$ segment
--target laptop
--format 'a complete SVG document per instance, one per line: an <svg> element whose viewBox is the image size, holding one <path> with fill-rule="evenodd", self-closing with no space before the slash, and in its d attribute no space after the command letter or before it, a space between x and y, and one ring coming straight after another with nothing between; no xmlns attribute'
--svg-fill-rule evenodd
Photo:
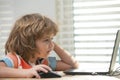
<svg viewBox="0 0 120 80"><path fill-rule="evenodd" d="M82 69L81 65L78 69L72 69L64 71L63 72L68 75L96 75L94 74L103 75L112 75L113 74L116 61L116 59L118 51L120 38L120 30L118 30L116 34L116 36L115 40L112 54L110 63L109 64L107 68L107 72L104 67L104 69L101 69L97 68L99 69L95 68L97 69L93 68L89 68L89 67L88 65L86 70L86 68ZM94 66L95 66L95 64L91 64ZM84 65L83 67L85 67ZM98 64L99 64L99 63L98 62ZM93 71L93 69L94 69L94 70ZM102 71L103 70L105 71Z"/></svg>

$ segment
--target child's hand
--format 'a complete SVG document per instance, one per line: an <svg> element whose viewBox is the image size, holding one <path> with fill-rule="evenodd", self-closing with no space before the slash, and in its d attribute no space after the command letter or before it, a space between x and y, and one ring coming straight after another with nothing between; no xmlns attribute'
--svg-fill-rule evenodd
<svg viewBox="0 0 120 80"><path fill-rule="evenodd" d="M46 73L48 73L46 72L53 70L51 68L45 65L41 64L39 65L37 65L31 68L26 70L25 73L26 73L26 77L30 78L35 77L36 78L40 78L39 74L37 73L41 71L42 71Z"/></svg>

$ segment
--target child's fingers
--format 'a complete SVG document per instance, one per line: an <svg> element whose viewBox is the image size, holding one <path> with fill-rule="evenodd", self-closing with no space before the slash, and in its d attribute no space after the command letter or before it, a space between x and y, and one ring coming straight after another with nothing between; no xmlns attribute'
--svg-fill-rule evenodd
<svg viewBox="0 0 120 80"><path fill-rule="evenodd" d="M46 73L48 73L46 72L53 70L51 68L45 65L36 65L38 66L34 66L33 69L39 72L42 71Z"/></svg>
<svg viewBox="0 0 120 80"><path fill-rule="evenodd" d="M49 71L53 70L48 66L44 65L39 65L42 67L48 70Z"/></svg>
<svg viewBox="0 0 120 80"><path fill-rule="evenodd" d="M41 67L36 71L40 72L41 71L47 73L48 71L48 70L42 67Z"/></svg>
<svg viewBox="0 0 120 80"><path fill-rule="evenodd" d="M39 70L40 71L42 71L46 73L49 71L51 71L51 68L45 65L40 65Z"/></svg>

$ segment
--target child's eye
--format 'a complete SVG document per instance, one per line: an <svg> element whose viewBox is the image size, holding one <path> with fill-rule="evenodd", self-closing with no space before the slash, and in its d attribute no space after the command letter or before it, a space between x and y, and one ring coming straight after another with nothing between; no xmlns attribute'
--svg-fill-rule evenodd
<svg viewBox="0 0 120 80"><path fill-rule="evenodd" d="M53 40L53 38L50 39Z"/></svg>
<svg viewBox="0 0 120 80"><path fill-rule="evenodd" d="M53 41L53 38L49 38L51 39L45 39L44 41L46 42Z"/></svg>
<svg viewBox="0 0 120 80"><path fill-rule="evenodd" d="M45 39L45 41L49 41L49 39Z"/></svg>

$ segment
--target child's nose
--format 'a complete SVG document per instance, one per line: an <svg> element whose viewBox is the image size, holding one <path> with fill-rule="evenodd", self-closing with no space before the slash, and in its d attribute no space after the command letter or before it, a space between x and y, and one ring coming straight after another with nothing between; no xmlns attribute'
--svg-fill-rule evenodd
<svg viewBox="0 0 120 80"><path fill-rule="evenodd" d="M54 46L54 45L53 41L50 41L50 48L53 48Z"/></svg>

